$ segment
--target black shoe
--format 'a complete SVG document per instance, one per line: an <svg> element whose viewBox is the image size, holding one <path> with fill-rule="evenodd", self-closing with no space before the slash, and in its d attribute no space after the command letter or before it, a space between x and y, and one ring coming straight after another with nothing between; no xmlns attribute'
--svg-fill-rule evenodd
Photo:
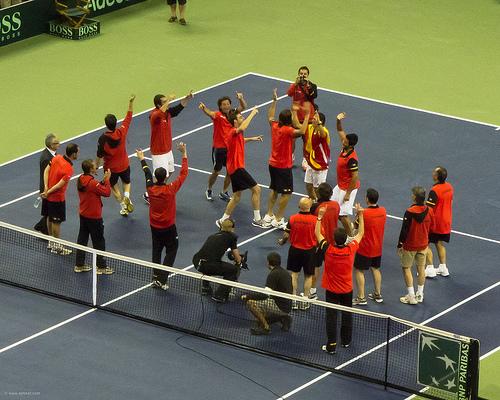
<svg viewBox="0 0 500 400"><path fill-rule="evenodd" d="M175 16L173 16L169 18L168 22L171 23L175 22L177 21L177 17Z"/></svg>
<svg viewBox="0 0 500 400"><path fill-rule="evenodd" d="M266 335L270 334L271 330L270 328L268 329L264 329L263 327L259 326L258 326L250 329L251 334L254 335Z"/></svg>
<svg viewBox="0 0 500 400"><path fill-rule="evenodd" d="M346 344L342 344L340 345L344 348L349 348L351 344L352 343L347 343Z"/></svg>
<svg viewBox="0 0 500 400"><path fill-rule="evenodd" d="M167 290L169 287L167 283L166 282L164 283L160 281L155 279L154 281L153 279L152 286L153 288L158 289Z"/></svg>
<svg viewBox="0 0 500 400"><path fill-rule="evenodd" d="M336 343L330 343L332 344L327 344L322 346L322 350L330 354L335 354L336 352Z"/></svg>
<svg viewBox="0 0 500 400"><path fill-rule="evenodd" d="M227 302L227 298L222 298L215 295L211 296L212 300L218 303L223 303Z"/></svg>
<svg viewBox="0 0 500 400"><path fill-rule="evenodd" d="M285 332L287 332L290 330L292 319L290 315L286 315L281 318L281 323L282 325L281 330Z"/></svg>
<svg viewBox="0 0 500 400"><path fill-rule="evenodd" d="M182 25L186 25L187 23L185 19L184 18L180 18L182 19L179 19L179 23Z"/></svg>

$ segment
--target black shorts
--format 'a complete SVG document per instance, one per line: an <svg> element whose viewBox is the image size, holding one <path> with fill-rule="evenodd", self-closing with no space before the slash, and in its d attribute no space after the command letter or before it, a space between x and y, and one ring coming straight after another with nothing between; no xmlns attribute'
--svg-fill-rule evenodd
<svg viewBox="0 0 500 400"><path fill-rule="evenodd" d="M377 257L366 257L357 253L356 252L354 263L354 268L355 268L359 270L367 270L371 268L379 269L381 265L381 256Z"/></svg>
<svg viewBox="0 0 500 400"><path fill-rule="evenodd" d="M130 182L130 167L129 167L123 171L118 173L112 172L110 178L110 183L111 187L115 186L117 184L119 177L124 184L129 184Z"/></svg>
<svg viewBox="0 0 500 400"><path fill-rule="evenodd" d="M280 194L291 194L293 191L293 176L291 168L276 168L270 165L269 166L269 171L271 180L270 183L269 188L274 191Z"/></svg>
<svg viewBox="0 0 500 400"><path fill-rule="evenodd" d="M48 215L48 203L47 199L42 199L41 208L41 216L47 217Z"/></svg>
<svg viewBox="0 0 500 400"><path fill-rule="evenodd" d="M167 5L173 5L177 3L180 5L185 5L187 1L188 0L167 0Z"/></svg>
<svg viewBox="0 0 500 400"><path fill-rule="evenodd" d="M449 243L450 239L450 233L446 234L430 233L429 236L429 242L432 243L437 243L438 241L442 241L448 243Z"/></svg>
<svg viewBox="0 0 500 400"><path fill-rule="evenodd" d="M224 167L226 166L227 156L227 149L223 148L212 148L212 157L213 167L214 171L219 171Z"/></svg>
<svg viewBox="0 0 500 400"><path fill-rule="evenodd" d="M300 249L290 246L288 254L287 265L287 270L294 272L299 272L303 269L305 275L314 275L315 269L315 259L316 249L314 248L307 250Z"/></svg>
<svg viewBox="0 0 500 400"><path fill-rule="evenodd" d="M231 185L232 183L232 189L233 193L249 189L257 185L256 181L252 177L244 168L241 168L236 170L233 174L230 175Z"/></svg>
<svg viewBox="0 0 500 400"><path fill-rule="evenodd" d="M60 223L66 220L66 212L65 201L59 202L55 202L47 201L47 215L48 217L50 222L56 223Z"/></svg>

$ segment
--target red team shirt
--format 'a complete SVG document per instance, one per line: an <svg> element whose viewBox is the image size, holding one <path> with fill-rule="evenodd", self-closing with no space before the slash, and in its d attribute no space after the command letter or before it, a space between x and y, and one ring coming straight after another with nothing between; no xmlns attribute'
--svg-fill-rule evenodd
<svg viewBox="0 0 500 400"><path fill-rule="evenodd" d="M322 137L317 133L315 133L314 126L310 123L306 132L306 133L303 137L304 144L303 149L303 154L309 166L315 170L324 170L328 169L330 158L330 138L328 129L325 127L326 136Z"/></svg>
<svg viewBox="0 0 500 400"><path fill-rule="evenodd" d="M402 232L400 236L400 241L404 250L411 251L421 251L427 248L429 241L429 233L432 229L434 222L434 213L432 209L426 206L413 205L406 210L403 220ZM402 239L406 232L406 236L403 241Z"/></svg>
<svg viewBox="0 0 500 400"><path fill-rule="evenodd" d="M129 167L129 160L126 147L126 140L129 128L132 118L132 112L127 112L126 116L121 126L113 132L107 132L103 135L119 144L113 147L107 142L105 142L103 148L104 152L103 156L104 162L104 170L110 169L114 173L121 173Z"/></svg>
<svg viewBox="0 0 500 400"><path fill-rule="evenodd" d="M227 132L227 165L226 167L229 175L233 174L237 170L245 167L245 143L244 139L243 132L238 132L236 128L233 128Z"/></svg>
<svg viewBox="0 0 500 400"><path fill-rule="evenodd" d="M111 193L111 187L109 181L100 182L90 175L83 174L79 178L78 184L79 206L79 214L85 218L94 219L102 219L102 203L101 196L105 197L109 197Z"/></svg>
<svg viewBox="0 0 500 400"><path fill-rule="evenodd" d="M271 125L271 130L272 142L271 153L268 164L275 168L287 169L292 168L293 163L292 156L293 136L295 129L291 126L280 126L278 122L274 121Z"/></svg>
<svg viewBox="0 0 500 400"><path fill-rule="evenodd" d="M435 218L435 222L431 230L431 233L442 234L448 234L451 232L452 220L452 207L454 190L452 185L446 182L435 184L429 194L427 204L433 208Z"/></svg>
<svg viewBox="0 0 500 400"><path fill-rule="evenodd" d="M293 103L298 103L302 107L307 100L308 102L307 96L304 92L300 86L294 83L290 85L290 86L287 92L287 95L292 98ZM314 116L315 111L314 106L314 101L315 100L311 99L310 104L310 118L311 120ZM301 107L297 113L298 120L302 122L305 118L305 114Z"/></svg>
<svg viewBox="0 0 500 400"><path fill-rule="evenodd" d="M48 189L54 186L62 179L66 182L61 188L51 193L47 196L47 200L51 202L61 202L65 201L65 193L69 182L73 173L73 165L71 160L65 156L59 155L55 155L52 159L50 163L50 167L48 179Z"/></svg>
<svg viewBox="0 0 500 400"><path fill-rule="evenodd" d="M358 253L364 257L373 258L382 256L382 251L385 227L386 219L386 210L384 207L374 206L366 207L363 213L364 221L364 235L359 245Z"/></svg>
<svg viewBox="0 0 500 400"><path fill-rule="evenodd" d="M358 171L358 158L355 150L352 150L346 153L343 150L340 154L337 161L337 184L341 190L347 190L351 181L353 172ZM360 187L360 183L359 178L355 189L358 189Z"/></svg>
<svg viewBox="0 0 500 400"><path fill-rule="evenodd" d="M171 183L163 185L155 184L146 188L149 196L150 205L149 207L150 225L155 228L160 229L165 229L175 224L176 220L176 194L180 189L188 174L188 163L187 158L183 158L181 170L178 178Z"/></svg>
<svg viewBox="0 0 500 400"><path fill-rule="evenodd" d="M342 247L338 247L333 245L328 245L325 255L324 264L324 272L322 278L322 287L327 290L334 293L340 294L352 292L353 288L352 281L352 274L355 255L359 245L357 241L354 240L347 245Z"/></svg>
<svg viewBox="0 0 500 400"><path fill-rule="evenodd" d="M317 216L321 207L326 207L325 213L321 221L321 232L324 237L329 244L335 243L333 235L336 228L337 228L340 210L340 207L337 201L330 200L330 201L321 202L317 204L313 215Z"/></svg>
<svg viewBox="0 0 500 400"><path fill-rule="evenodd" d="M288 224L288 229L290 232L290 244L295 248L303 250L309 250L317 246L317 241L315 235L316 216L310 213L301 213L303 212L290 216Z"/></svg>
<svg viewBox="0 0 500 400"><path fill-rule="evenodd" d="M166 154L172 150L172 142L171 119L170 112L163 112L160 108L155 108L150 115L150 121L151 135L150 146L151 154L156 155Z"/></svg>
<svg viewBox="0 0 500 400"><path fill-rule="evenodd" d="M226 132L231 131L232 127L227 118L221 111L217 111L212 119L213 123L213 148L223 148L223 149L227 148L226 141Z"/></svg>

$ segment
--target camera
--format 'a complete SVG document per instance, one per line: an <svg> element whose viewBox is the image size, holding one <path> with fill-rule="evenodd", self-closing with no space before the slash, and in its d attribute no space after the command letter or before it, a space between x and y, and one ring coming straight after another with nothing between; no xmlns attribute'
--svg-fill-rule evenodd
<svg viewBox="0 0 500 400"><path fill-rule="evenodd" d="M241 264L239 265L241 269L249 270L248 266L247 262L248 258L248 251L244 252L246 253L241 254ZM235 261L234 255L233 255L232 251L229 251L227 254L228 259L231 261Z"/></svg>

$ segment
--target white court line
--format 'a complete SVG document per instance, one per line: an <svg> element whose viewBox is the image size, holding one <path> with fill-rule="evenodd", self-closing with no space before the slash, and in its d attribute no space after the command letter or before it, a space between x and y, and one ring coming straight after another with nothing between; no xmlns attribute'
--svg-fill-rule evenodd
<svg viewBox="0 0 500 400"><path fill-rule="evenodd" d="M91 309L76 315L57 324L43 330L37 333L25 338L5 347L0 349L0 354L5 352L20 345L52 331L56 329L74 321L92 313L98 310L98 308L91 308ZM118 301L135 294L151 286L151 283L150 283L143 286L125 294L100 305L101 307L105 307ZM257 239L270 233L276 230L278 228L273 228L252 237L238 244L238 246L242 246ZM182 271L186 271L194 267L192 264L182 269ZM176 273L172 273L171 276L172 276Z"/></svg>
<svg viewBox="0 0 500 400"><path fill-rule="evenodd" d="M211 121L210 123L204 125L183 133L179 135L172 138L173 140L177 140L184 137L202 130L207 128L213 125ZM38 195L39 191L37 190L30 193L24 195L17 198L4 203L0 204L0 208L2 208L10 205L25 199L31 196ZM271 100L260 104L250 107L242 112L242 114L250 112L253 107L260 108L271 103L273 101ZM80 172L79 174L71 176L71 180L73 180L80 176ZM287 95L283 95L278 97L278 101L288 96ZM135 157L135 152L128 155L128 159L129 158ZM151 149L148 147L142 150L144 151L148 151ZM98 169L102 169L102 165L101 167ZM88 134L88 132L84 134Z"/></svg>
<svg viewBox="0 0 500 400"><path fill-rule="evenodd" d="M474 294L434 316L420 323L420 325L425 325L465 304L500 285L500 280L494 284ZM336 367L335 370L340 370L379 349L386 346L386 341L344 363ZM285 399L305 388L310 386L311 382L315 383L322 379L323 379L332 374L332 372L327 372L297 388L277 399L278 400ZM407 335L409 333L416 329L412 328L390 339L391 343L396 340ZM484 357L490 355L495 351L487 353ZM494 350L497 351L499 347Z"/></svg>
<svg viewBox="0 0 500 400"><path fill-rule="evenodd" d="M318 89L328 92L342 95L369 101L386 105L420 112L434 115L457 120L490 127L497 128L494 130L500 130L500 126L494 124L465 118L442 113L432 111L399 104L362 96L321 87L318 87ZM287 83L293 83L293 81L263 74L252 72L249 74L273 80L281 81Z"/></svg>
<svg viewBox="0 0 500 400"><path fill-rule="evenodd" d="M193 93L196 95L202 93L209 90L234 81L247 76L252 73L248 72L247 73L240 75L210 86L202 89ZM77 135L65 140L61 141L61 144L74 140L86 135L105 128L105 125L99 127L85 132ZM42 151L44 148L40 149L32 152L8 161L0 164L0 168L14 162L30 156ZM154 108L150 108L133 115L133 117L136 117L151 111ZM173 100L172 102L180 101L183 97ZM124 120L122 119L117 121L120 122Z"/></svg>

